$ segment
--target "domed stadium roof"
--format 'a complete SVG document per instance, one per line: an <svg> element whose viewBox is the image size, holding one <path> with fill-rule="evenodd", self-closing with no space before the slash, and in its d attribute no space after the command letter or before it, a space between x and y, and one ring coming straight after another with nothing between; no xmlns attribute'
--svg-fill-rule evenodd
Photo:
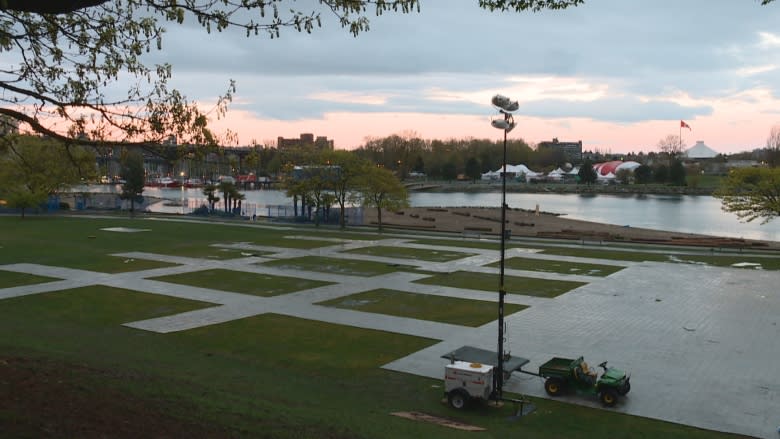
<svg viewBox="0 0 780 439"><path fill-rule="evenodd" d="M688 158L712 158L717 156L718 152L709 147L702 141L697 141L695 145L687 150L686 149L686 154Z"/></svg>
<svg viewBox="0 0 780 439"><path fill-rule="evenodd" d="M640 163L633 161L625 161L616 168L616 172L623 169L626 169L630 171L633 171L641 165Z"/></svg>
<svg viewBox="0 0 780 439"><path fill-rule="evenodd" d="M614 178L618 171L625 169L633 172L637 168L642 165L640 163L633 161L611 161L592 165L596 172L598 177L610 178Z"/></svg>
<svg viewBox="0 0 780 439"><path fill-rule="evenodd" d="M624 162L621 161L611 161L607 162L594 164L594 169L598 175L605 176L609 174L614 174L619 166Z"/></svg>

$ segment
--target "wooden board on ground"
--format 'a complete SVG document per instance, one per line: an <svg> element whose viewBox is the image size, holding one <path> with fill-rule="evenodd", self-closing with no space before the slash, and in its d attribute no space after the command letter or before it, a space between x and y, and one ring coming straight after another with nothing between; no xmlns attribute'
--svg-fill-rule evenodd
<svg viewBox="0 0 780 439"><path fill-rule="evenodd" d="M432 423L446 427L467 431L483 431L487 430L484 428L455 421L419 412L394 412L390 415L401 417L407 419Z"/></svg>

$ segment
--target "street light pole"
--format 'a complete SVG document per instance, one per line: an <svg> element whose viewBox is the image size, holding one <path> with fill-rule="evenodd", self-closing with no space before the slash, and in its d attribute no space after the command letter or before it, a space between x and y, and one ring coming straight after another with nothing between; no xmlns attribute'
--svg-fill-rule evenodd
<svg viewBox="0 0 780 439"><path fill-rule="evenodd" d="M505 255L507 234L506 223L506 212L507 208L506 197L507 163L507 133L513 129L516 125L513 119L512 112L518 110L518 102L497 94L492 100L492 104L502 113L503 118L493 120L491 124L496 128L502 129L504 133L503 141L501 219L499 287L498 322L498 335L497 370L494 374L493 387L493 395L496 401L502 398L504 375L504 304L506 292L505 285Z"/></svg>

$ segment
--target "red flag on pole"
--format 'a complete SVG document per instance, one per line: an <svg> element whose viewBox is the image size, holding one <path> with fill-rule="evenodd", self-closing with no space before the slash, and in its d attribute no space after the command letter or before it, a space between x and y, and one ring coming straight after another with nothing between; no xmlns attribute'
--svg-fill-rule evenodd
<svg viewBox="0 0 780 439"><path fill-rule="evenodd" d="M691 130L691 127L685 122L681 120L680 123L680 128L689 128L687 129Z"/></svg>

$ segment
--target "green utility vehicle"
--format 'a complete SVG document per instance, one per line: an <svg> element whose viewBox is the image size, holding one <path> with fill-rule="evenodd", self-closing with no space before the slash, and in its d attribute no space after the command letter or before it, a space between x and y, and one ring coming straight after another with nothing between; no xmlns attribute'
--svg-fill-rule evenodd
<svg viewBox="0 0 780 439"><path fill-rule="evenodd" d="M598 365L604 370L599 378L597 371L591 369L582 357L574 359L555 357L540 366L538 375L532 372L520 371L524 373L545 378L545 390L551 396L559 396L570 390L582 393L598 395L601 402L606 406L614 406L617 401L618 396L625 396L630 390L630 375L619 369L608 367L606 361Z"/></svg>

